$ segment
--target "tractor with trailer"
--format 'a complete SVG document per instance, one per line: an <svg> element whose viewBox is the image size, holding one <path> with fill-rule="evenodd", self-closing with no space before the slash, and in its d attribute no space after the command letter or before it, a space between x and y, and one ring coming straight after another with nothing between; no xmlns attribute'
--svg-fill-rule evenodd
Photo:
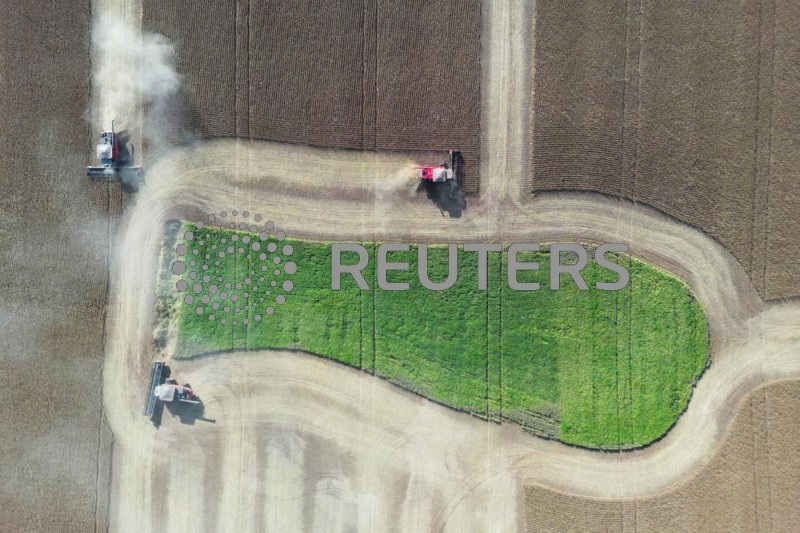
<svg viewBox="0 0 800 533"><path fill-rule="evenodd" d="M89 166L86 171L88 177L94 180L119 181L127 192L136 192L142 179L142 168L134 165L133 151L128 149L129 138L125 131L116 132L114 126L114 121L112 121L111 130L101 133L99 143L96 147L96 154L101 166Z"/></svg>
<svg viewBox="0 0 800 533"><path fill-rule="evenodd" d="M164 361L154 361L144 414L152 419L159 402L166 403L178 402L199 405L200 401L196 399L192 388L187 385L180 386L175 379L168 377L169 370Z"/></svg>

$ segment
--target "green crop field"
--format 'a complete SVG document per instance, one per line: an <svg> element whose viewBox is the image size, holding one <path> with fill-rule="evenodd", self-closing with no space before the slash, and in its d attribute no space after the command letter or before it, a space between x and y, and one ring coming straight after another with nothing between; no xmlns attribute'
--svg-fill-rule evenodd
<svg viewBox="0 0 800 533"><path fill-rule="evenodd" d="M590 262L582 273L590 289L581 292L567 274L562 277L560 291L549 290L549 253L529 253L521 259L539 261L541 270L519 273L520 281L540 281L541 290L525 292L508 289L505 254L489 254L489 290L477 290L477 254L459 250L459 278L452 288L438 292L423 288L417 278L416 249L393 254L391 261L408 261L408 272L391 272L389 281L409 281L409 291L383 291L376 289L374 265L375 245L366 245L372 259L364 273L371 290L360 291L350 276L343 276L341 291L331 291L331 244L293 241L278 242L278 251L288 243L292 253L276 266L259 258L260 253L244 246L241 253L223 253L233 240L249 235L256 243L258 235L184 224L184 230L196 233L185 255L186 271L170 280L186 280L193 303L178 305L176 358L236 349L292 348L327 357L374 374L438 402L490 420L510 420L539 435L582 446L609 449L643 446L664 435L687 405L692 387L707 365L707 327L704 312L683 282L625 254L614 258L630 270L631 282L625 289L613 292L594 289L595 281L615 282L617 275ZM429 277L437 282L447 276L447 250L443 247L430 248ZM220 284L217 293L191 290L202 277ZM290 259L298 269L290 276L282 268ZM247 280L239 289L223 285L230 280ZM287 291L280 289L289 278L293 286ZM277 294L285 295L285 303L276 303Z"/></svg>

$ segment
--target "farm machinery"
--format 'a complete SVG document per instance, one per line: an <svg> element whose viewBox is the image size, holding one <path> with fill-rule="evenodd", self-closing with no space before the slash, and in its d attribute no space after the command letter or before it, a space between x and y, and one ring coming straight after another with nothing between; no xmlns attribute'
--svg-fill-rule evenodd
<svg viewBox="0 0 800 533"><path fill-rule="evenodd" d="M456 183L460 185L462 175L463 159L460 151L450 149L449 154L448 161L438 165L434 165L418 166L420 180L435 183L440 183L450 181L455 179Z"/></svg>
<svg viewBox="0 0 800 533"><path fill-rule="evenodd" d="M427 196L438 208L444 217L447 212L450 217L459 217L466 207L466 202L461 187L463 172L463 158L459 150L450 150L447 162L436 165L417 166L418 172L419 184L417 191L424 190Z"/></svg>
<svg viewBox="0 0 800 533"><path fill-rule="evenodd" d="M157 403L159 402L169 403L174 402L181 402L191 404L201 404L194 396L193 389L187 385L182 386L177 384L177 380L167 377L168 369L164 361L154 361L144 415L153 418Z"/></svg>
<svg viewBox="0 0 800 533"><path fill-rule="evenodd" d="M114 128L114 121L112 121L111 130L101 133L99 143L96 148L96 154L101 166L89 166L86 171L89 178L107 181L119 181L125 190L131 192L136 192L142 177L142 167L133 165L134 159L132 151L128 149L128 136L125 131L116 132Z"/></svg>

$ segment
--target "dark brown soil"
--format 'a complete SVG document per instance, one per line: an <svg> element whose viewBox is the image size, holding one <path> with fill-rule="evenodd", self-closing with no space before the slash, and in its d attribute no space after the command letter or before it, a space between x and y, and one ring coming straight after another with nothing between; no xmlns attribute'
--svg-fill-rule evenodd
<svg viewBox="0 0 800 533"><path fill-rule="evenodd" d="M800 110L795 89L800 81L800 42L793 37L800 26L800 11L789 1L738 2L733 0L699 3L689 0L673 2L628 2L623 0L578 2L547 0L536 5L534 108L532 114L532 191L568 189L597 191L642 201L704 230L723 243L744 266L762 296L769 299L800 296L800 180L796 180L796 163L800 154Z"/></svg>
<svg viewBox="0 0 800 533"><path fill-rule="evenodd" d="M178 67L187 84L175 107L189 117L188 124L204 137L230 136L349 149L447 152L450 148L462 149L465 161L464 189L471 194L478 191L480 96L480 42L481 10L479 1L451 2L445 0L402 2L367 0L363 2L323 3L314 0L234 3L144 0L143 28L168 36L177 46Z"/></svg>

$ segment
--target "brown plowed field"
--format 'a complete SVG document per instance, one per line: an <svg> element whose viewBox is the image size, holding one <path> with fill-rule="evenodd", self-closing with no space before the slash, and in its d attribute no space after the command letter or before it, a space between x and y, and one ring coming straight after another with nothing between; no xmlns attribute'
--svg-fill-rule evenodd
<svg viewBox="0 0 800 533"><path fill-rule="evenodd" d="M89 152L89 127L82 115L89 103L91 69L88 55L91 18L88 1L42 5L35 2L3 3L0 7L0 259L0 437L0 531L92 531L106 527L109 490L111 433L102 411L101 370L103 362L103 327L105 314L109 235L115 228L107 213L118 209L119 196L110 196L107 186L89 183L84 174Z"/></svg>
<svg viewBox="0 0 800 533"><path fill-rule="evenodd" d="M643 201L699 228L721 241L744 266L762 296L769 299L800 295L800 220L800 180L796 180L800 111L795 90L800 80L800 45L794 37L800 25L800 11L786 1L696 3L690 0L666 3L644 0L640 2L612 1L568 2L547 0L537 4L534 55L535 74L531 148L532 190L591 190Z"/></svg>
<svg viewBox="0 0 800 533"><path fill-rule="evenodd" d="M796 475L800 468L800 380L787 380L763 386L755 390L741 404L728 434L709 464L694 477L674 489L653 497L619 501L582 498L534 486L525 488L526 530L531 531L752 531L789 531L794 529L800 520L800 478Z"/></svg>
<svg viewBox="0 0 800 533"><path fill-rule="evenodd" d="M461 149L465 159L464 190L472 194L478 191L480 117L480 44L481 10L479 1L451 2L445 0L404 2L369 0L363 2L325 3L302 1L218 3L144 0L143 5L143 29L164 34L177 45L178 70L185 76L185 90L176 101L176 108L189 117L189 124L205 137L229 136L359 150L428 151L444 152L452 147Z"/></svg>

